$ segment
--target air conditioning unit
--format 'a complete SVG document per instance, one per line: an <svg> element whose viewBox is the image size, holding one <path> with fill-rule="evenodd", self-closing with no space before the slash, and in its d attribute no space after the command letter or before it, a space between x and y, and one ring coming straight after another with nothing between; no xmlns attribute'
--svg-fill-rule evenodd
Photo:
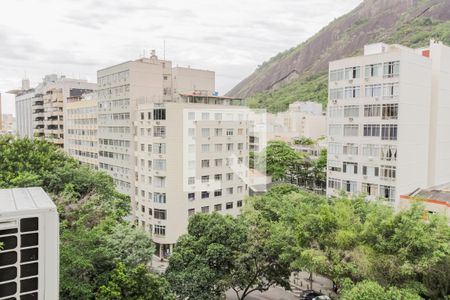
<svg viewBox="0 0 450 300"><path fill-rule="evenodd" d="M349 122L353 122L355 120L351 117L347 120L349 120Z"/></svg>
<svg viewBox="0 0 450 300"><path fill-rule="evenodd" d="M351 79L350 78L349 83L353 83L353 79Z"/></svg>
<svg viewBox="0 0 450 300"><path fill-rule="evenodd" d="M331 101L334 103L332 104L337 104L337 100L335 99Z"/></svg>

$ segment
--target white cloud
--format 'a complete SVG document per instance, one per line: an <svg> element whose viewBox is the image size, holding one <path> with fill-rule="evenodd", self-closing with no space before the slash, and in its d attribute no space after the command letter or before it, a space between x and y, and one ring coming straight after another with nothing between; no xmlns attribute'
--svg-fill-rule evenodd
<svg viewBox="0 0 450 300"><path fill-rule="evenodd" d="M280 52L294 46L307 39L331 21L354 8L362 0L191 0L113 0L17 0L0 2L0 92L17 87L25 72L35 85L45 74L56 73L96 80L96 70L113 64L140 57L145 49L155 49L162 57L163 41L166 40L166 58L179 65L189 65L216 71L218 90L223 94L252 72L259 64ZM4 111L11 112L14 106L10 97L4 98Z"/></svg>

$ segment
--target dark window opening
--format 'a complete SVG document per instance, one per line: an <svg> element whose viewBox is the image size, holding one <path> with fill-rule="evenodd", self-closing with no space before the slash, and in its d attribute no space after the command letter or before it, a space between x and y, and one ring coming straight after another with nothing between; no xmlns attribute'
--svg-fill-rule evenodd
<svg viewBox="0 0 450 300"><path fill-rule="evenodd" d="M29 249L21 250L21 262L33 261L38 260L38 248L33 248Z"/></svg>
<svg viewBox="0 0 450 300"><path fill-rule="evenodd" d="M21 232L35 231L38 230L38 218L36 217L34 218L30 218L22 219L20 220L20 224Z"/></svg>
<svg viewBox="0 0 450 300"><path fill-rule="evenodd" d="M20 270L21 270L20 274L22 278L31 276L39 274L38 273L38 263L32 263L30 264L23 264L20 266Z"/></svg>
<svg viewBox="0 0 450 300"><path fill-rule="evenodd" d="M38 233L33 233L31 234L25 234L21 235L21 247L26 247L38 245Z"/></svg>
<svg viewBox="0 0 450 300"><path fill-rule="evenodd" d="M38 279L37 277L33 277L35 278L25 279L21 280L20 285L20 292L27 292L34 291L38 289Z"/></svg>
<svg viewBox="0 0 450 300"><path fill-rule="evenodd" d="M0 282L2 282L12 280L16 278L17 276L17 268L15 267L7 267L9 268L0 269Z"/></svg>

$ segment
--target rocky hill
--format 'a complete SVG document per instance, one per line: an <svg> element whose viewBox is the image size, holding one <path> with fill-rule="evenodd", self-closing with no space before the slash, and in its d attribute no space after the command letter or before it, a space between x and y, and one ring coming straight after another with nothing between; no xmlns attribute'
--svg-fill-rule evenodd
<svg viewBox="0 0 450 300"><path fill-rule="evenodd" d="M251 107L264 107L271 111L281 111L286 109L289 103L299 100L312 100L326 103L327 93L327 79L326 72L330 61L358 54L365 44L377 42L397 43L413 47L425 46L431 38L442 41L450 46L450 0L366 0L356 8L347 14L335 20L312 37L298 46L281 53L264 63L252 74L227 93L228 96L248 98Z"/></svg>

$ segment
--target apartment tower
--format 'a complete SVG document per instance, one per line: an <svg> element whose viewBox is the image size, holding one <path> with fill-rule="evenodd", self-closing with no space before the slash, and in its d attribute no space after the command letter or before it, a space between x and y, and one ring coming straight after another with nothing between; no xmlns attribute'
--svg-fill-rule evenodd
<svg viewBox="0 0 450 300"><path fill-rule="evenodd" d="M408 193L417 188L443 183L450 180L450 140L445 134L450 128L450 123L446 117L450 111L448 106L450 79L450 48L432 41L429 48L412 49L399 45L374 44L365 46L363 56L348 58L330 63L329 78L328 129L329 144L328 149L327 192L329 196L335 195L342 190L350 194L366 194L370 199L379 198L398 205L399 195Z"/></svg>

